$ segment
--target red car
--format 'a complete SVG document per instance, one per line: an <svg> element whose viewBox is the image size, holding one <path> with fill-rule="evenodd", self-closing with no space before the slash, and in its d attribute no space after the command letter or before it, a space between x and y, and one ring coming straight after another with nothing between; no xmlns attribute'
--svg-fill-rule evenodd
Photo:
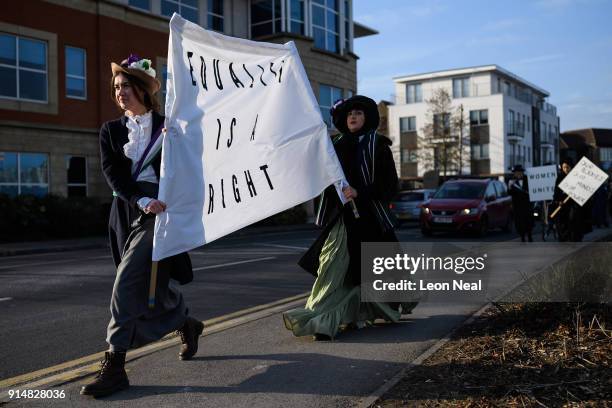
<svg viewBox="0 0 612 408"><path fill-rule="evenodd" d="M511 229L513 220L511 199L509 195L505 184L497 180L485 179L459 179L446 181L430 200L423 203L420 216L420 224L422 233L427 236L436 231L466 231L475 232L480 236L484 236L489 229L498 227L507 231Z"/></svg>

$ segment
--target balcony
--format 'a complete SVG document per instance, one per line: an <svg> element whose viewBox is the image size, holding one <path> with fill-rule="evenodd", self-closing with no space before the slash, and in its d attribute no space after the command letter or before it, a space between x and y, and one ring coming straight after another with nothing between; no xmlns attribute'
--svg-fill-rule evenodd
<svg viewBox="0 0 612 408"><path fill-rule="evenodd" d="M508 120L506 123L507 134L509 142L514 142L523 140L525 133L525 124L520 122L512 121Z"/></svg>

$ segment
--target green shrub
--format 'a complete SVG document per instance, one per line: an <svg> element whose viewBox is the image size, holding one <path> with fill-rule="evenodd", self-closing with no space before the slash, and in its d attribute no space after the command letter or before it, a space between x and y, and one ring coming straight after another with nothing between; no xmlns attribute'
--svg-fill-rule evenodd
<svg viewBox="0 0 612 408"><path fill-rule="evenodd" d="M0 193L0 242L23 241L59 238L71 238L95 235L102 235L106 233L108 215L107 204L103 204L97 199L82 197L74 197L68 198L51 195L43 197L38 197L27 195L18 196L13 198Z"/></svg>

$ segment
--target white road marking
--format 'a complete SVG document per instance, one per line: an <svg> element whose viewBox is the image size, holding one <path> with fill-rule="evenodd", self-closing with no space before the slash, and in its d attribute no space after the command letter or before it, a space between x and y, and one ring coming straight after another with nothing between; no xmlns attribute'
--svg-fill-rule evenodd
<svg viewBox="0 0 612 408"><path fill-rule="evenodd" d="M222 264L212 265L195 268L193 268L193 271L209 269L221 268L222 267L236 265L255 262L261 261L268 260L276 259L276 257L262 257L264 258L259 258L241 261L226 263Z"/></svg>
<svg viewBox="0 0 612 408"><path fill-rule="evenodd" d="M272 244L254 244L252 245L257 245L270 247L281 248L290 249L303 250L307 250L308 248L309 247L290 246L286 245Z"/></svg>
<svg viewBox="0 0 612 408"><path fill-rule="evenodd" d="M0 298L0 302L4 301L8 301L14 299L11 297L3 297L5 298Z"/></svg>

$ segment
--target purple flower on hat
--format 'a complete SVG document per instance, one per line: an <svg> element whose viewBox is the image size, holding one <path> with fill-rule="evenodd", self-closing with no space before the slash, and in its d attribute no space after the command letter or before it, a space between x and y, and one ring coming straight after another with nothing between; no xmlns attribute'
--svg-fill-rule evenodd
<svg viewBox="0 0 612 408"><path fill-rule="evenodd" d="M140 60L141 58L135 54L130 54L129 58L128 56L127 64L129 65Z"/></svg>
<svg viewBox="0 0 612 408"><path fill-rule="evenodd" d="M335 102L330 109L330 115L334 116L333 115L335 110L344 102L345 102L345 99L341 99L343 98L336 100Z"/></svg>

